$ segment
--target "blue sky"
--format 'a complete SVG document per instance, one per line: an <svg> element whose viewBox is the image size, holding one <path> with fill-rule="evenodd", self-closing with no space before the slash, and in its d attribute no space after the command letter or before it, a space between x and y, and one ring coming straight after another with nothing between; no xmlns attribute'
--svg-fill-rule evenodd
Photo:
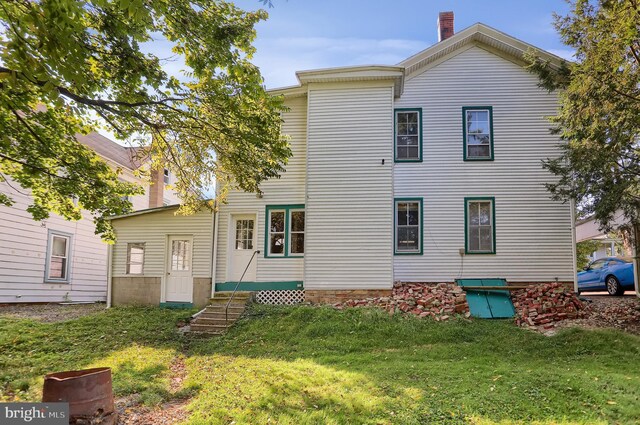
<svg viewBox="0 0 640 425"><path fill-rule="evenodd" d="M565 58L571 58L572 50L562 44L553 25L553 12L566 15L569 6L562 0L272 0L274 7L270 9L257 0L235 0L235 4L245 10L267 9L270 17L257 25L256 52L253 62L260 67L268 89L297 84L295 71L341 66L374 64L393 65L437 42L437 19L439 11L454 11L456 32L477 22L481 22L533 45ZM161 37L145 45L145 49L160 58L173 58L163 63L165 70L179 78L185 66L182 60L171 52L171 44ZM100 130L109 137L114 138L108 131Z"/></svg>
<svg viewBox="0 0 640 425"><path fill-rule="evenodd" d="M459 31L477 22L481 22L538 47L569 59L572 51L562 44L553 26L553 12L567 14L568 6L564 0L342 0L272 0L275 7L268 9L269 19L258 24L255 45L258 49L253 61L260 67L268 88L297 84L294 71L299 70L351 65L380 64L392 65L437 42L436 20L439 11L453 11L455 16L455 30ZM247 11L265 7L258 0L238 0L234 3Z"/></svg>

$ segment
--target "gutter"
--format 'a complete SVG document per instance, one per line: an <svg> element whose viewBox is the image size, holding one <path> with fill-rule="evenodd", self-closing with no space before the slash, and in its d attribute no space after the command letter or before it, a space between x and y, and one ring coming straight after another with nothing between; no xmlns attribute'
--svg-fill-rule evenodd
<svg viewBox="0 0 640 425"><path fill-rule="evenodd" d="M211 289L211 298L214 298L215 289L216 265L217 261L218 241L219 214L217 210L217 200L214 205L214 209L212 222L213 228L212 248L211 269L212 288Z"/></svg>
<svg viewBox="0 0 640 425"><path fill-rule="evenodd" d="M112 305L111 297L112 299L112 265L113 245L109 243L108 247L108 251L107 274L107 294L106 305L109 309Z"/></svg>

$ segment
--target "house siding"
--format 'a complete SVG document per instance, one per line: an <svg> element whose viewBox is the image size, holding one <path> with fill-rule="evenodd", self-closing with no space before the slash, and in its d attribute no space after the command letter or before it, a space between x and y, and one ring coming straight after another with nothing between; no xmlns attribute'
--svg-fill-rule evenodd
<svg viewBox="0 0 640 425"><path fill-rule="evenodd" d="M65 220L54 213L44 222L35 221L25 209L33 202L25 189L15 190L16 183L0 182L0 192L9 195L15 202L12 207L0 206L0 303L33 302L92 301L105 301L106 295L107 247L94 232L95 228L90 214L83 213L83 219L75 222ZM45 267L49 231L71 234L69 283L45 283Z"/></svg>
<svg viewBox="0 0 640 425"><path fill-rule="evenodd" d="M114 228L116 232L117 240L112 249L112 276L116 278L123 277L160 277L164 279L166 259L166 246L169 235L193 235L192 260L193 277L211 277L211 263L213 232L212 212L205 210L189 216L176 215L177 208L167 210L121 218L113 221ZM145 245L143 275L126 275L127 243L144 242Z"/></svg>
<svg viewBox="0 0 640 425"><path fill-rule="evenodd" d="M542 168L541 160L559 155L558 138L549 133L550 124L546 117L557 114L557 96L537 87L538 79L516 64L476 46L474 46L406 81L403 95L394 103L396 108L423 108L423 163L394 163L394 196L399 197L424 197L424 253L420 256L394 256L394 279L400 281L451 281L457 278L500 277L512 281L573 281L572 262L571 212L570 205L552 201L543 184L553 181L553 176ZM458 250L465 248L464 197L495 197L496 254L469 255L461 257ZM494 142L494 161L464 162L463 154L462 106L493 106Z"/></svg>
<svg viewBox="0 0 640 425"><path fill-rule="evenodd" d="M307 96L285 100L285 105L290 109L283 113L283 120L282 133L289 136L292 155L286 166L286 170L279 179L272 179L264 182L261 186L263 197L258 199L255 194L234 190L229 192L225 204L220 205L218 223L218 243L215 281L219 283L228 281L228 254L232 249L229 238L232 214L257 214L256 238L257 244L255 248L262 252L257 258L256 273L256 282L303 281L303 272L304 258L265 258L264 246L265 230L265 210L267 205L282 205L305 204L306 150Z"/></svg>
<svg viewBox="0 0 640 425"><path fill-rule="evenodd" d="M310 83L308 98L308 136L306 250L304 273L305 289L386 289L392 286L392 217L393 195L392 191L393 143L393 88L391 82L322 85Z"/></svg>

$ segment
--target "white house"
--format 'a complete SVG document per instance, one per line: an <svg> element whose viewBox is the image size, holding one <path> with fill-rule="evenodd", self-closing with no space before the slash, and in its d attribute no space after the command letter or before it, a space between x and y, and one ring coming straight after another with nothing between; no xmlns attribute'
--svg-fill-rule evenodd
<svg viewBox="0 0 640 425"><path fill-rule="evenodd" d="M127 292L144 285L157 287L151 300L137 298L135 302L193 302L202 291L193 281L213 283L214 290L231 290L243 275L240 289L262 291L287 291L288 297L304 297L308 300L322 302L389 293L395 282L449 282L459 278L504 278L511 282L574 282L575 268L572 207L552 200L543 185L555 178L540 165L543 159L559 156L559 138L550 134L548 118L559 108L556 95L538 87L537 77L524 70L523 54L532 46L482 24L476 24L395 65L357 66L297 72L299 85L271 91L275 95L283 95L289 110L283 114L283 132L290 136L293 155L282 177L262 184L263 197L234 190L214 215L205 211L194 217L174 217L170 210L162 209L116 218L114 224L118 238L112 257L114 303L127 303ZM138 274L126 273L132 246L144 246L144 263ZM536 49L554 65L561 59ZM213 235L208 245L202 235Z"/></svg>
<svg viewBox="0 0 640 425"><path fill-rule="evenodd" d="M107 246L95 233L95 227L90 214L83 211L83 219L76 222L68 221L54 214L45 221L37 223L25 209L33 202L28 192L14 182L0 182L0 192L8 195L16 202L12 207L0 206L0 304L7 303L81 301L105 301L107 293ZM134 210L177 203L178 199L175 193L165 187L174 180L168 171L151 173L151 185L133 173L139 168L147 166L145 162L138 159L134 149L122 146L97 133L92 133L85 136L78 136L79 141L95 151L113 168L121 170L120 178L124 181L137 183L145 187L145 194L131 197Z"/></svg>

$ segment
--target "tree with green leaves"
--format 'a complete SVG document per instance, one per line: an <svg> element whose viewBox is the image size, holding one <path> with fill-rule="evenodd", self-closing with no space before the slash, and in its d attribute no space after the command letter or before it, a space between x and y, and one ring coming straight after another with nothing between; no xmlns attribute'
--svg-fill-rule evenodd
<svg viewBox="0 0 640 425"><path fill-rule="evenodd" d="M281 173L291 153L287 140L280 134L282 99L267 94L259 69L250 62L254 52L255 24L268 16L264 11L244 12L231 3L215 0L3 0L0 6L0 181L15 182L31 192L33 201L29 209L35 220L43 220L53 212L69 219L79 219L81 208L93 212L97 231L105 240L113 241L114 235L106 216L128 212L131 206L124 196L140 193L141 188L119 181L117 175L94 153L79 143L75 137L103 125L123 140L137 140L153 169L169 168L177 177L176 190L183 202L182 213L189 213L208 205L205 194L216 179L222 196L230 186L252 192L260 192L260 183ZM145 44L153 41L156 36L173 43L173 54L182 56L189 69L183 81L163 71L163 59L145 51ZM12 205L10 195L0 193L0 204Z"/></svg>
<svg viewBox="0 0 640 425"><path fill-rule="evenodd" d="M611 230L617 212L622 211L626 219L635 228L637 253L640 227L640 2L636 0L575 0L570 2L572 11L566 16L555 16L555 25L564 43L575 49L575 61L556 66L539 58L534 52L529 52L530 70L539 76L541 87L558 91L560 102L559 114L552 119L555 133L562 139L562 156L547 160L543 165L560 179L547 187L556 199L576 201L581 215L594 215L605 231Z"/></svg>

